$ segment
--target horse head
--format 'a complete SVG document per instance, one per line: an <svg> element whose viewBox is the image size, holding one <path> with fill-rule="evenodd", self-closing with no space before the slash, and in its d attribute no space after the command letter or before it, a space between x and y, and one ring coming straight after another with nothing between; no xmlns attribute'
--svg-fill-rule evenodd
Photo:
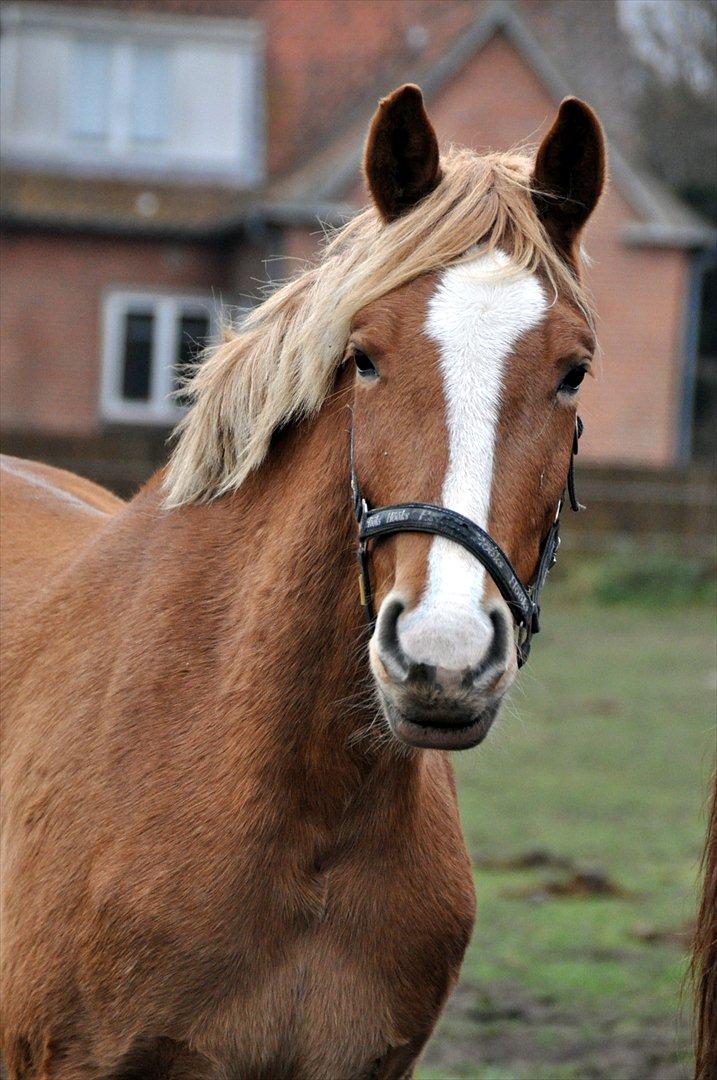
<svg viewBox="0 0 717 1080"><path fill-rule="evenodd" d="M580 385L589 370L596 345L589 312L569 285L580 281L580 232L598 201L604 180L604 148L600 124L588 106L571 97L564 101L523 185L511 177L514 221L503 234L531 233L541 236L565 273L551 273L551 264L526 265L490 237L475 236L476 245L443 269L431 269L362 307L352 319L344 359L353 369L352 465L366 506L425 504L461 515L495 542L521 583L535 581L546 539L559 511L573 450ZM447 535L425 535L416 510L411 531L394 531L371 544L369 573L377 612L370 646L370 665L386 717L396 737L414 746L459 749L482 741L515 677L520 655L514 636L516 617L509 591L499 589L493 567ZM382 101L369 131L364 168L381 229L408 232L441 198L442 166L435 134L418 88L409 84ZM475 197L490 202L511 163L485 160Z"/></svg>

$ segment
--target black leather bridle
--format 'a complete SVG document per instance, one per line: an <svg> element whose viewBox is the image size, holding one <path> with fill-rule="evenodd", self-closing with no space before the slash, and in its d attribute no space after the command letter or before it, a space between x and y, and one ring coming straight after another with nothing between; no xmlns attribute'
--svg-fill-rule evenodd
<svg viewBox="0 0 717 1080"><path fill-rule="evenodd" d="M533 583L527 587L518 577L506 554L487 532L466 517L445 507L419 502L405 503L372 509L362 495L355 466L353 428L350 441L351 491L354 512L359 528L358 558L360 599L372 631L376 621L369 567L369 543L385 536L403 532L419 532L440 535L460 545L472 554L487 570L510 609L517 628L516 648L519 668L525 663L529 655L532 638L540 629L540 597L549 572L555 563L560 540L559 532L561 512L566 499L574 512L581 509L575 491L574 462L583 428L581 418L577 415L565 491L558 503L554 519L543 541L538 565Z"/></svg>

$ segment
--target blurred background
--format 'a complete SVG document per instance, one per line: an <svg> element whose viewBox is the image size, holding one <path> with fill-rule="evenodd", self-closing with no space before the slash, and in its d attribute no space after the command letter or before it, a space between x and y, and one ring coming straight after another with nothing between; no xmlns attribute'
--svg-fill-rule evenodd
<svg viewBox="0 0 717 1080"><path fill-rule="evenodd" d="M703 829L702 805L714 744L716 682L713 591L717 430L717 336L715 4L712 0L110 0L26 2L0 4L0 150L2 161L0 424L4 451L70 468L129 496L166 457L166 439L182 408L169 396L199 348L217 337L223 309L238 312L254 303L268 277L289 277L319 250L323 225L341 224L365 201L359 167L365 130L379 96L407 80L421 84L439 137L481 149L539 142L561 97L572 92L590 101L603 119L610 146L611 185L588 229L589 281L598 308L603 370L584 392L579 481L588 514L572 515L542 634L509 714L487 747L458 761L464 822L476 869L480 916L460 986L426 1056L422 1077L666 1079L688 1075L689 1007L678 1007Z"/></svg>

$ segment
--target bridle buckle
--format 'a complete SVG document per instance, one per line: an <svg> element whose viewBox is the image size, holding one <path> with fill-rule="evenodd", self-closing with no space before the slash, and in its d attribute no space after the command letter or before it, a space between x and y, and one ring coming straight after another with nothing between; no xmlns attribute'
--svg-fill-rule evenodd
<svg viewBox="0 0 717 1080"><path fill-rule="evenodd" d="M361 570L359 570L358 579L359 593L360 603L363 608L366 608L368 604L368 598L367 598L364 580L364 576Z"/></svg>

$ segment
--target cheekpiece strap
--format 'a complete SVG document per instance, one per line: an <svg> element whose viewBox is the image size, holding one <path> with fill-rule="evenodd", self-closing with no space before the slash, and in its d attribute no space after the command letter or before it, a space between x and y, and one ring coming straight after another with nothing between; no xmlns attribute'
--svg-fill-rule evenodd
<svg viewBox="0 0 717 1080"><path fill-rule="evenodd" d="M576 491L574 471L574 460L578 453L579 447L579 440L584 430L584 426L580 417L576 415L576 422L575 427L567 480L567 489L568 497L572 511L576 512L586 508L579 503Z"/></svg>

